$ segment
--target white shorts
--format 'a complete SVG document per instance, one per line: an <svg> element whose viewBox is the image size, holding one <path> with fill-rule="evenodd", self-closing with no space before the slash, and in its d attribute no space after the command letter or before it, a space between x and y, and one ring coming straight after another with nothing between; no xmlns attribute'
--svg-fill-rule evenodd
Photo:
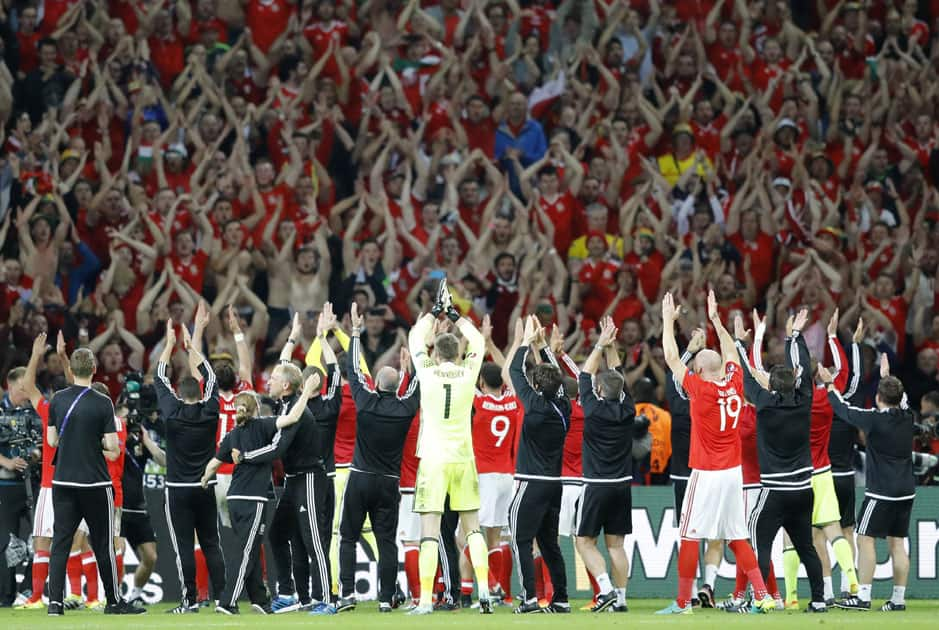
<svg viewBox="0 0 939 630"><path fill-rule="evenodd" d="M745 540L749 538L744 501L741 466L729 469L721 470L693 470L686 488L680 522L680 534L681 538L700 539Z"/></svg>
<svg viewBox="0 0 939 630"><path fill-rule="evenodd" d="M484 473L479 475L479 487L481 506L479 512L479 520L480 526L490 528L500 528L508 525L508 509L514 490L514 484L513 475L500 473Z"/></svg>
<svg viewBox="0 0 939 630"><path fill-rule="evenodd" d="M399 542L411 542L420 541L421 537L421 521L420 514L413 511L414 499L414 492L402 493L399 508L397 537Z"/></svg>
<svg viewBox="0 0 939 630"><path fill-rule="evenodd" d="M214 487L217 509L217 513L222 526L230 528L232 526L227 501L227 496L228 490L231 484L232 476L227 474L216 474L216 480L217 482Z"/></svg>
<svg viewBox="0 0 939 630"><path fill-rule="evenodd" d="M41 537L52 538L54 527L54 512L52 496L52 488L48 488L42 487L39 491L36 502L36 507L34 515L34 524L32 532L32 537Z"/></svg>
<svg viewBox="0 0 939 630"><path fill-rule="evenodd" d="M755 531L755 520L753 520L753 516L756 511L761 490L760 487L744 488L744 503L745 515L751 544L755 544L756 538Z"/></svg>
<svg viewBox="0 0 939 630"><path fill-rule="evenodd" d="M562 488L562 495L558 529L559 536L571 536L576 534L577 507L578 501L582 498L584 486L581 484L564 484Z"/></svg>

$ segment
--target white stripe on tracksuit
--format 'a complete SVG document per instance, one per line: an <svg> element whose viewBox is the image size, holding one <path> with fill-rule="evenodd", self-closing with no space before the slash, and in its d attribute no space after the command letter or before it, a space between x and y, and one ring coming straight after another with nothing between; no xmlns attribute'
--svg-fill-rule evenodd
<svg viewBox="0 0 939 630"><path fill-rule="evenodd" d="M314 473L305 473L306 493L306 506L308 517L308 521L314 546L315 558L321 581L324 601L328 601L331 585L329 578L328 567L328 557L324 552L317 524L315 499L314 488Z"/></svg>
<svg viewBox="0 0 939 630"><path fill-rule="evenodd" d="M524 579L521 567L520 553L516 543L516 536L518 520L518 513L528 482L524 481L520 481L515 494L509 508L509 524L511 535L511 544L515 558L516 569L521 591L521 595L523 603L528 600L528 594L525 589L524 584Z"/></svg>
<svg viewBox="0 0 939 630"><path fill-rule="evenodd" d="M244 553L234 587L232 591L232 599L227 605L230 607L235 607L244 585L244 581L247 568L251 555L251 551L261 523L265 504L261 502L256 502L256 514L245 545Z"/></svg>
<svg viewBox="0 0 939 630"><path fill-rule="evenodd" d="M858 524L857 533L860 535L867 535L867 531L869 526L869 522L873 514L877 501L876 499L871 499L867 505L863 514Z"/></svg>
<svg viewBox="0 0 939 630"><path fill-rule="evenodd" d="M109 560L111 569L113 585L113 596L116 600L120 599L121 595L119 578L117 574L117 566L114 546L113 542L117 536L115 530L115 514L114 491L112 486L108 486L106 489L108 505L109 519L108 517L109 527L109 542L108 546L109 554Z"/></svg>
<svg viewBox="0 0 939 630"><path fill-rule="evenodd" d="M176 556L176 565L182 594L181 597L182 601L188 602L188 594L180 557L180 552L170 509L169 492L168 486L165 490L165 504L164 502L166 520L172 545Z"/></svg>

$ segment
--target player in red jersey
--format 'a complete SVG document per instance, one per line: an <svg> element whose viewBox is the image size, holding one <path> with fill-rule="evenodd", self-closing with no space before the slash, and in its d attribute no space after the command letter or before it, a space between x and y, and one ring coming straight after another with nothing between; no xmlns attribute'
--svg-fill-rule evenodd
<svg viewBox="0 0 939 630"><path fill-rule="evenodd" d="M48 444L48 440L43 439L42 444L40 489L36 501L32 539L34 552L32 570L32 597L19 607L24 609L43 608L42 596L45 583L48 576L50 551L53 532L54 517L52 497L52 480L54 472L53 460L56 449ZM46 350L46 333L40 333L34 341L31 356L21 380L20 388L40 417L42 424L42 435L46 435L49 410L49 401L43 397L36 385L36 377L38 364ZM8 377L8 383L12 384L14 380L14 370ZM64 339L59 331L59 341L64 350ZM64 363L68 370L68 361Z"/></svg>
<svg viewBox="0 0 939 630"><path fill-rule="evenodd" d="M397 540L404 553L404 565L408 588L413 606L418 604L420 597L419 562L420 540L420 515L413 511L414 495L418 465L420 460L417 456L417 442L420 429L420 413L418 412L411 424L403 449L399 482L401 497L399 508ZM350 405L353 411L355 406Z"/></svg>
<svg viewBox="0 0 939 630"><path fill-rule="evenodd" d="M775 601L768 593L748 538L742 492L741 449L737 426L742 407L743 380L733 339L720 320L715 295L710 290L708 297L708 316L718 335L721 353L706 349L695 356L693 373L682 363L676 342L674 327L680 313L670 292L664 296L662 304L663 326L663 347L666 361L676 380L689 395L691 416L691 436L689 464L692 469L680 519L679 584L677 600L657 614L691 614L692 583L697 571L700 539L725 539L753 585L755 597L753 607L754 612L764 612L775 608Z"/></svg>
<svg viewBox="0 0 939 630"><path fill-rule="evenodd" d="M514 488L513 478L517 440L519 403L513 392L505 388L500 366L488 361L481 367L477 392L474 400L472 420L472 437L478 475L481 505L479 513L480 524L489 549L489 588L491 597L501 601L505 597L501 582L503 558L500 543L502 528L509 526L508 509Z"/></svg>

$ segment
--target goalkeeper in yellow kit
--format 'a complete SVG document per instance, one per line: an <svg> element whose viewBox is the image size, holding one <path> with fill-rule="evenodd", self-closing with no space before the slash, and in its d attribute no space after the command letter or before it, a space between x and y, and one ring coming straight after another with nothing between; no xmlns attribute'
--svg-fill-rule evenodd
<svg viewBox="0 0 939 630"><path fill-rule="evenodd" d="M410 614L422 615L433 612L432 601L434 581L438 564L440 521L448 494L451 509L458 513L476 576L481 614L491 614L493 609L488 590L488 547L479 527L478 513L480 500L472 439L471 418L476 386L485 351L485 339L468 319L461 317L452 305L444 279L440 285L434 308L418 320L409 333L409 347L421 389L421 420L417 451L419 460L413 510L421 514L421 540L419 562L421 589L420 603ZM462 362L459 356L460 343L454 334L443 333L430 340L440 313L446 314L468 343ZM433 351L428 355L428 348L432 343Z"/></svg>

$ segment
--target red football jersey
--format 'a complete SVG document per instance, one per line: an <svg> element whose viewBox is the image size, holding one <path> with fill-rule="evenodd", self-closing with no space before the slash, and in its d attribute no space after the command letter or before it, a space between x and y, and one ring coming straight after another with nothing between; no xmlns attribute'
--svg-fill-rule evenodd
<svg viewBox="0 0 939 630"><path fill-rule="evenodd" d="M232 395L219 394L219 419L218 423L216 445L220 445L224 437L234 429L235 425L235 407L234 400L237 394L247 391L252 391L251 385L245 381L239 380L234 389ZM223 463L218 470L218 474L232 475L235 464Z"/></svg>
<svg viewBox="0 0 939 630"><path fill-rule="evenodd" d="M744 488L760 486L760 472L757 449L756 428L756 409L752 404L744 403L738 423L738 429L741 448L741 460Z"/></svg>
<svg viewBox="0 0 939 630"><path fill-rule="evenodd" d="M127 441L127 428L126 424L122 418L115 416L114 421L117 429L118 443L118 457L114 460L106 460L109 475L111 479L114 495L114 506L119 507L123 506L123 501L122 478L124 466L126 439Z"/></svg>
<svg viewBox="0 0 939 630"><path fill-rule="evenodd" d="M830 469L830 461L828 449L833 418L833 411L828 400L827 387L816 385L813 390L813 397L811 415L810 440L814 473L823 472ZM848 379L849 373L846 354L836 337L829 337L828 344L833 357L835 376L834 383L839 391L844 391Z"/></svg>
<svg viewBox="0 0 939 630"><path fill-rule="evenodd" d="M683 381L683 387L689 396L691 417L691 435L689 465L693 470L725 470L741 465L741 447L738 432L739 417L743 408L743 380L739 366L733 363L726 363L726 377L720 382L705 381L695 374L687 372Z"/></svg>
<svg viewBox="0 0 939 630"><path fill-rule="evenodd" d="M417 443L420 430L420 413L415 415L406 438L402 455L399 483L400 490L413 491L416 485L416 476L420 460L417 456Z"/></svg>
<svg viewBox="0 0 939 630"><path fill-rule="evenodd" d="M499 473L510 474L514 473L514 466L517 436L519 421L518 414L520 407L517 398L509 393L499 396L478 393L474 400L472 423L472 438L478 473Z"/></svg>
<svg viewBox="0 0 939 630"><path fill-rule="evenodd" d="M351 465L354 452L356 427L356 408L351 393L351 389L348 383L344 383L342 390L342 402L337 422L334 447L334 457L336 467L347 467Z"/></svg>
<svg viewBox="0 0 939 630"><path fill-rule="evenodd" d="M572 409L569 428L564 444L562 464L562 481L581 480L583 476L582 463L583 434L584 426L584 414L583 409L578 401L572 401Z"/></svg>
<svg viewBox="0 0 939 630"><path fill-rule="evenodd" d="M42 432L41 479L41 487L51 489L54 472L53 460L56 452L56 448L49 445L48 441L46 438L49 416L49 401L42 397L36 410L41 419Z"/></svg>

